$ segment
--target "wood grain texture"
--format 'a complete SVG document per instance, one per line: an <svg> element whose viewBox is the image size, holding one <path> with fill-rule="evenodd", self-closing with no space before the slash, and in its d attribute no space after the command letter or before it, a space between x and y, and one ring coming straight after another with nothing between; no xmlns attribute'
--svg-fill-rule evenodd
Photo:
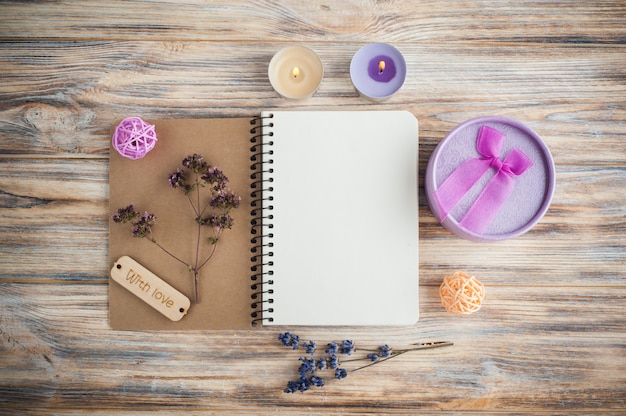
<svg viewBox="0 0 626 416"><path fill-rule="evenodd" d="M60 1L0 2L0 414L126 414L136 410L173 414L387 414L472 413L621 414L626 412L626 286L625 282L626 222L626 7L623 1L372 1L276 2L132 1L113 3ZM395 328L311 327L181 333L111 331L108 326L108 154L111 125L127 115L155 118L250 117L264 108L410 110L420 121L420 321L416 326ZM492 114L521 119L543 137L556 162L557 184L552 206L540 223L524 236L493 244L476 244L455 237L438 224L426 204L422 181L429 155L450 129L469 118ZM320 343L351 338L359 345L403 347L418 341L451 340L453 347L407 354L305 394L282 394L286 381L296 377L299 356L278 344L275 334L288 329ZM406 56L409 72L406 83L392 99L378 104L359 97L349 80L349 60L362 45L375 41L391 42ZM267 64L277 50L297 42L319 53L326 71L320 88L310 100L295 102L279 98L267 81ZM444 276L458 268L475 274L488 288L483 309L463 318L445 313L436 291ZM312 294L309 307L323 307Z"/></svg>
<svg viewBox="0 0 626 416"><path fill-rule="evenodd" d="M267 79L267 66L275 50L288 44L253 44L197 42L0 42L0 63L4 72L4 81L0 89L0 134L4 139L0 144L2 154L36 154L74 157L97 156L106 157L108 150L108 132L112 122L128 112L154 118L172 117L253 116L263 107L290 108L293 104L279 97L272 89ZM409 109L420 119L422 165L443 136L457 124L475 116L494 113L524 120L544 138L557 158L557 164L601 164L622 165L626 159L623 125L625 121L623 98L626 94L624 58L622 46L607 45L595 47L566 45L490 44L439 45L403 44L398 46L406 56L409 73L406 83L397 95L380 105L364 101L352 87L349 76L350 60L361 44L312 43L311 47L320 55L325 67L325 78L314 99L303 103L304 108L318 109L339 106L350 109L377 108ZM584 151L590 139L602 140L605 145L597 147L592 153Z"/></svg>
<svg viewBox="0 0 626 416"><path fill-rule="evenodd" d="M626 7L622 1L543 1L503 2L495 0L453 1L441 2L436 0L415 2L340 0L308 2L264 0L252 2L242 1L154 1L148 5L141 1L127 1L120 3L91 0L82 2L62 1L2 2L4 18L0 19L0 39L109 39L120 40L169 39L175 40L252 41L259 39L282 41L297 41L362 42L374 39L395 42L489 40L512 42L605 43L623 43L626 38L623 27Z"/></svg>
<svg viewBox="0 0 626 416"><path fill-rule="evenodd" d="M455 238L438 224L429 209L422 188L420 199L420 280L422 284L438 285L445 274L458 268L469 268L489 284L570 286L574 285L611 286L623 284L623 261L626 250L626 222L623 199L615 198L622 193L626 180L626 170L622 168L588 169L577 167L563 167L557 180L557 188L551 209L537 226L521 237L496 244L470 242ZM16 159L0 158L0 205L3 214L0 218L0 231L4 244L0 246L0 254L12 261L0 262L0 281L28 282L35 281L77 281L107 283L109 267L106 241L108 237L108 217L113 214L108 208L108 159ZM604 192L590 194L596 188ZM576 248L576 256L572 255L571 248Z"/></svg>
<svg viewBox="0 0 626 416"><path fill-rule="evenodd" d="M140 333L109 330L106 324L107 299L105 286L36 284L17 286L2 284L3 302L0 312L0 334L5 347L5 359L14 364L4 370L2 405L58 409L115 412L131 407L139 410L179 409L211 410L261 408L287 410L302 406L313 408L322 413L386 408L401 413L423 409L465 411L488 409L530 411L538 405L547 408L590 411L624 404L626 364L624 360L623 326L611 317L623 314L624 289L558 289L489 287L485 304L479 314L462 318L449 316L437 302L437 288L427 287L422 292L423 314L418 328L372 328L368 331L345 328L328 329L300 328L299 333L304 337L324 342L348 338L365 347L387 340L391 346L406 346L419 341L447 338L454 333L455 345L444 349L410 353L389 362L350 374L347 378L306 394L286 395L281 392L287 381L297 376L298 355L275 341L275 330L184 334L184 346L179 332Z"/></svg>

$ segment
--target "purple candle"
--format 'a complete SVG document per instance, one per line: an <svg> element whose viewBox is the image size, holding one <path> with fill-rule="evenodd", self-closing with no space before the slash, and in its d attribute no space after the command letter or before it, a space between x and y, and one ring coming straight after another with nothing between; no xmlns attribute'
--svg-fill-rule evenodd
<svg viewBox="0 0 626 416"><path fill-rule="evenodd" d="M351 62L350 69L350 73L353 84L360 94L375 100L380 100L385 99L393 95L403 84L406 77L406 63L401 53L394 47L390 45L382 43L374 43L362 47L354 56Z"/></svg>

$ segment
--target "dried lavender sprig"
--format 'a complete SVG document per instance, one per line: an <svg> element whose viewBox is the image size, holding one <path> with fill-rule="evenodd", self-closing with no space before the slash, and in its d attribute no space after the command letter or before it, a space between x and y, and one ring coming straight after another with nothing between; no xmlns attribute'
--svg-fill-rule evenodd
<svg viewBox="0 0 626 416"><path fill-rule="evenodd" d="M408 348L401 350L393 350L389 351L388 355L379 359L374 360L370 363L361 367L351 370L353 372L369 367L378 363L386 361L408 352L427 349L430 349L448 346L452 346L454 343L447 341L436 341L438 342L416 343L417 346L412 348ZM371 360L371 354L368 354L368 356Z"/></svg>
<svg viewBox="0 0 626 416"><path fill-rule="evenodd" d="M411 351L454 345L449 341L416 343L414 347L397 350L393 350L386 344L379 346L377 350L365 349L358 351L370 351L365 357L343 360L342 363L357 361L370 360L369 364L350 370L340 367L339 359L337 354L349 356L358 350L352 340L345 340L340 343L332 342L327 344L326 357L315 358L316 344L313 340L300 343L300 337L289 332L277 335L279 340L283 345L290 347L294 350L302 347L310 357L300 357L301 364L299 368L300 377L294 381L289 381L284 391L288 393L293 393L297 391L303 392L309 390L312 386L321 387L325 385L324 380L317 375L317 371L333 370L333 377L339 380L344 378L348 375L348 371L352 372L360 370L396 357Z"/></svg>

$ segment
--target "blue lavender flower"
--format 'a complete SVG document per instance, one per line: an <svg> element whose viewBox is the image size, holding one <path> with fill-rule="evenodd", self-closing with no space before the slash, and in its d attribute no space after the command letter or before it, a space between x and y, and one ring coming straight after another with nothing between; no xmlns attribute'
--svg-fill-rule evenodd
<svg viewBox="0 0 626 416"><path fill-rule="evenodd" d="M346 377L347 377L347 372L345 369L341 368L337 368L335 371L335 377L340 380Z"/></svg>
<svg viewBox="0 0 626 416"><path fill-rule="evenodd" d="M326 354L333 355L331 354L336 354L338 351L338 346L336 343L332 342L333 343L328 343L327 346L328 348L325 350Z"/></svg>
<svg viewBox="0 0 626 416"><path fill-rule="evenodd" d="M306 350L306 353L310 354L314 354L316 346L316 343L312 340L310 340L309 343L304 342L302 345Z"/></svg>
<svg viewBox="0 0 626 416"><path fill-rule="evenodd" d="M287 388L285 388L284 392L287 393L296 393L294 392L298 391L298 384L294 381L289 381L287 384Z"/></svg>
<svg viewBox="0 0 626 416"><path fill-rule="evenodd" d="M319 387L323 387L325 384L324 380L321 378L317 376L313 375L314 376L311 376L309 380L313 386Z"/></svg>
<svg viewBox="0 0 626 416"><path fill-rule="evenodd" d="M310 379L305 377L301 377L297 382L297 387L298 391L303 392L309 390L312 383L311 383Z"/></svg>
<svg viewBox="0 0 626 416"><path fill-rule="evenodd" d="M286 332L283 334L279 334L278 336L278 340L285 346L292 347L294 351L298 348L300 341L300 340L299 336L291 334L290 332Z"/></svg>
<svg viewBox="0 0 626 416"><path fill-rule="evenodd" d="M330 356L328 366L331 369L336 369L338 366L338 357L334 354Z"/></svg>
<svg viewBox="0 0 626 416"><path fill-rule="evenodd" d="M343 354L351 355L354 351L355 350L354 343L350 340L343 340L341 348L340 353Z"/></svg>
<svg viewBox="0 0 626 416"><path fill-rule="evenodd" d="M378 349L379 352L378 353L379 357L383 358L388 357L391 355L391 349L386 343L385 345L379 346Z"/></svg>
<svg viewBox="0 0 626 416"><path fill-rule="evenodd" d="M412 348L400 350L393 353L388 345L379 346L375 352L371 350L362 350L360 357L345 360L345 363L362 360L370 362L347 369L339 366L341 365L338 354L350 355L356 352L355 344L350 340L344 340L339 345L334 342L328 343L325 351L326 355L315 358L316 344L313 340L301 343L299 337L288 332L278 335L278 340L284 345L296 349L300 347L305 350L308 356L299 357L300 365L298 369L299 376L297 380L288 382L284 391L288 393L303 392L308 390L312 387L321 387L325 386L325 381L317 372L328 371L330 377L340 380L347 377L348 372L355 372L385 361L380 358L392 358L409 351L451 345L453 344L449 342L421 343ZM364 351L370 351L367 355Z"/></svg>
<svg viewBox="0 0 626 416"><path fill-rule="evenodd" d="M294 381L288 381L287 386L284 390L285 393L294 393L298 391L303 392L309 390L311 386L319 387L323 387L325 384L324 380L320 377L315 375L308 376L302 373L298 380Z"/></svg>
<svg viewBox="0 0 626 416"><path fill-rule="evenodd" d="M299 369L299 373L303 376L304 376L308 373L314 374L315 373L316 365L315 360L311 358L300 357L299 359L302 363Z"/></svg>

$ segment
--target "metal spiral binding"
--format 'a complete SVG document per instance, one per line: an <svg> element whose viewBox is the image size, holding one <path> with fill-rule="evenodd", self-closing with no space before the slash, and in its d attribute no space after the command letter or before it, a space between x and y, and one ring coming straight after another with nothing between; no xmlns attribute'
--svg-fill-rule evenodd
<svg viewBox="0 0 626 416"><path fill-rule="evenodd" d="M271 155L273 154L271 137L273 136L271 119L273 115L252 118L250 122L253 127L249 130L251 134L250 179L251 214L253 218L250 223L251 229L251 278L251 325L255 326L264 321L272 322L273 304L273 282L272 278L273 272L272 250L273 245L272 220L273 216L269 211L273 211L273 207L269 201L273 200L272 192L273 172Z"/></svg>

